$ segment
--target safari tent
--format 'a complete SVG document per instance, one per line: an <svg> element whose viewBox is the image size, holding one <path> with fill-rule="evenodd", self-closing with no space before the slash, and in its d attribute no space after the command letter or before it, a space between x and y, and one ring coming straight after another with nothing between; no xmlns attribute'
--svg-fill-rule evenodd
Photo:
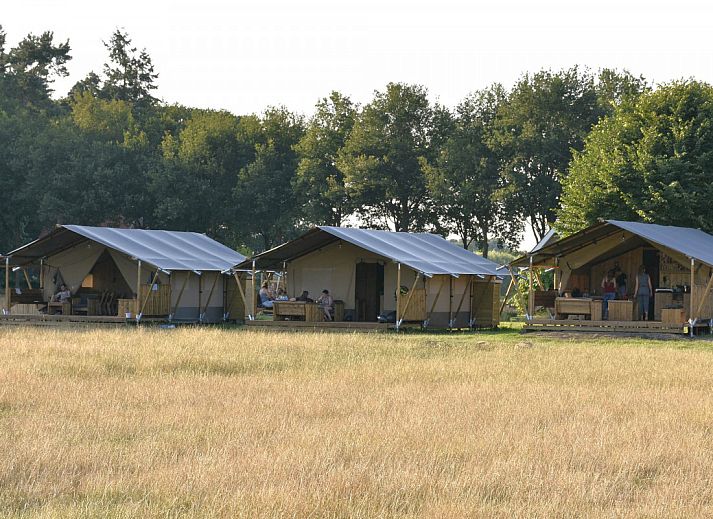
<svg viewBox="0 0 713 519"><path fill-rule="evenodd" d="M175 321L217 322L229 318L243 319L244 307L238 294L236 278L225 274L226 270L245 259L243 255L202 234L189 232L61 225L42 237L3 256L5 271L5 288L3 312L5 318L27 317L98 321L152 318ZM48 303L62 283L72 292L72 300L62 305Z"/></svg>
<svg viewBox="0 0 713 519"><path fill-rule="evenodd" d="M697 229L633 222L607 220L561 239L551 232L528 255L513 261L509 267L529 270L527 281L531 287L528 305L528 322L531 328L567 329L571 327L628 331L665 331L693 332L694 328L710 327L710 322L713 317L713 299L710 294L713 283L713 236ZM638 311L633 295L638 268L643 265L650 277L654 291L648 310L649 321L637 321ZM606 273L615 270L623 275L622 296L618 297L607 321L602 318L601 303L602 293L601 282ZM539 280L539 273L545 270L554 271L554 290L544 291ZM535 316L539 307L549 309L549 317L544 319Z"/></svg>
<svg viewBox="0 0 713 519"><path fill-rule="evenodd" d="M425 326L458 328L495 327L499 322L499 291L501 282L496 264L433 234L397 232L351 228L320 226L312 229L300 237L235 265L240 270L285 272L288 297L294 298L306 290L316 299L324 288L344 307L339 317L345 321L375 323L378 316L391 314L396 327L406 322L420 323ZM275 311L274 319L279 320L279 311ZM250 316L256 315L253 307Z"/></svg>

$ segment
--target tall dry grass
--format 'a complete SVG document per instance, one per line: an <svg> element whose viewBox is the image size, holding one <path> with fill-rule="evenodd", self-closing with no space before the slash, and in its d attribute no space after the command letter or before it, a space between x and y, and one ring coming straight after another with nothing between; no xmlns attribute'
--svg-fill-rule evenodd
<svg viewBox="0 0 713 519"><path fill-rule="evenodd" d="M527 338L532 347L513 334L449 336L281 333L210 329L74 331L0 328L0 515L24 517L478 517L572 517L576 516L697 517L713 514L713 349L699 343L673 342L557 340L547 337Z"/></svg>

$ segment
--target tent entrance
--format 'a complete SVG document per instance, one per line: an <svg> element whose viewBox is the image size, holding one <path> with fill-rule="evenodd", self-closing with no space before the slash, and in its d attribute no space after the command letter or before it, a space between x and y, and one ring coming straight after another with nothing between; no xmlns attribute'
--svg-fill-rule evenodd
<svg viewBox="0 0 713 519"><path fill-rule="evenodd" d="M369 322L376 322L377 318L381 311L381 300L384 293L384 268L383 264L361 262L356 264L355 279L355 301L356 321Z"/></svg>
<svg viewBox="0 0 713 519"><path fill-rule="evenodd" d="M105 249L100 255L91 270L85 277L75 295L76 297L74 310L79 313L85 313L89 315L117 315L117 300L121 298L129 298L133 295L131 290L110 253Z"/></svg>

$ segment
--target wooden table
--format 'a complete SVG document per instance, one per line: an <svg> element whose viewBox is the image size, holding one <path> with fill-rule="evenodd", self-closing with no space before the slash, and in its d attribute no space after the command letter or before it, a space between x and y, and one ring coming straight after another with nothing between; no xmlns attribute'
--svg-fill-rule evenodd
<svg viewBox="0 0 713 519"><path fill-rule="evenodd" d="M591 304L592 300L589 298L573 298L559 297L555 299L555 318L559 319L569 315L578 315L591 316Z"/></svg>
<svg viewBox="0 0 713 519"><path fill-rule="evenodd" d="M60 302L54 301L56 302L49 302L47 308L47 313L51 315L55 313L56 310L59 310L62 315L71 315L71 301Z"/></svg>
<svg viewBox="0 0 713 519"><path fill-rule="evenodd" d="M634 302L627 300L610 300L608 303L608 321L634 321Z"/></svg>
<svg viewBox="0 0 713 519"><path fill-rule="evenodd" d="M273 320L283 320L286 318L295 318L309 322L320 322L324 320L324 313L322 309L318 304L299 301L273 301Z"/></svg>

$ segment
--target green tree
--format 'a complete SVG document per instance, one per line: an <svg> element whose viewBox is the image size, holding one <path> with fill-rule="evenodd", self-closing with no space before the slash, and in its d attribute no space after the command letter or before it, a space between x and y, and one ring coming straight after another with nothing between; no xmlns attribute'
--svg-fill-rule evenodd
<svg viewBox="0 0 713 519"><path fill-rule="evenodd" d="M464 248L468 249L474 241L484 257L488 257L490 238L495 237L511 244L519 233L519 219L510 217L504 213L498 194L501 187L501 159L498 148L493 145L493 137L498 110L505 101L506 93L501 85L495 84L490 88L474 93L459 104L456 110L455 125L440 151L434 165L425 165L429 189L439 215L448 230L458 235Z"/></svg>
<svg viewBox="0 0 713 519"><path fill-rule="evenodd" d="M433 162L449 122L442 109L432 107L427 98L427 91L424 87L399 83L389 83L385 91L377 92L371 103L364 107L339 155L337 165L344 173L348 191L361 217L370 225L381 227L391 227L398 231L411 231L422 230L435 222L433 208L429 199L422 159Z"/></svg>
<svg viewBox="0 0 713 519"><path fill-rule="evenodd" d="M117 29L112 35L109 41L104 44L109 53L109 62L104 65L105 79L100 93L106 98L132 102L138 105L143 106L154 104L157 100L151 93L157 88L155 81L158 77L146 48L139 51L132 46L132 42L127 33Z"/></svg>
<svg viewBox="0 0 713 519"><path fill-rule="evenodd" d="M8 52L5 50L6 34L0 25L0 97L7 97L19 100L24 106L45 109L51 108L52 104L49 96L52 91L51 85L56 77L63 77L69 75L65 64L71 59L69 42L55 43L53 32L45 31L39 36L29 34Z"/></svg>
<svg viewBox="0 0 713 519"><path fill-rule="evenodd" d="M266 111L260 121L261 141L255 147L255 160L240 170L237 183L233 193L233 206L235 210L235 220L242 230L245 245L254 250L261 249L266 250L295 236L300 231L299 213L302 203L296 196L292 187L297 171L298 159L295 147L304 135L304 121L301 117L290 112L284 108L271 108Z"/></svg>
<svg viewBox="0 0 713 519"><path fill-rule="evenodd" d="M337 92L332 92L329 97L321 100L316 106L316 112L309 122L305 134L295 148L299 156L299 163L294 187L298 197L303 201L302 212L306 221L313 224L339 226L345 218L354 210L346 187L343 174L337 165L337 158L352 130L357 114L357 109L349 98Z"/></svg>
<svg viewBox="0 0 713 519"><path fill-rule="evenodd" d="M602 120L586 139L584 150L574 154L570 176L565 180L558 229L565 234L577 231L603 218L633 220L670 225L689 226L713 232L713 185L709 180L713 168L713 88L709 84L693 81L680 81L661 86L655 91L642 94L635 102L621 104L612 116Z"/></svg>
<svg viewBox="0 0 713 519"><path fill-rule="evenodd" d="M232 243L239 238L241 230L232 195L238 180L238 172L254 160L256 145L264 140L260 120L254 116L239 117L224 111L194 110L182 124L175 119L188 115L183 110L175 109L162 115L162 125L172 130L166 133L161 144L162 159L151 172L151 189L155 196L156 204L154 215L166 228L179 230L200 229L214 236Z"/></svg>
<svg viewBox="0 0 713 519"><path fill-rule="evenodd" d="M542 71L532 75L525 74L515 86L498 117L499 132L498 140L507 161L506 175L508 187L505 192L507 204L523 218L527 218L537 239L541 239L555 220L561 189L561 181L566 178L573 150L581 150L586 135L604 112L597 93L593 76L588 73L581 73L576 67L556 73Z"/></svg>

